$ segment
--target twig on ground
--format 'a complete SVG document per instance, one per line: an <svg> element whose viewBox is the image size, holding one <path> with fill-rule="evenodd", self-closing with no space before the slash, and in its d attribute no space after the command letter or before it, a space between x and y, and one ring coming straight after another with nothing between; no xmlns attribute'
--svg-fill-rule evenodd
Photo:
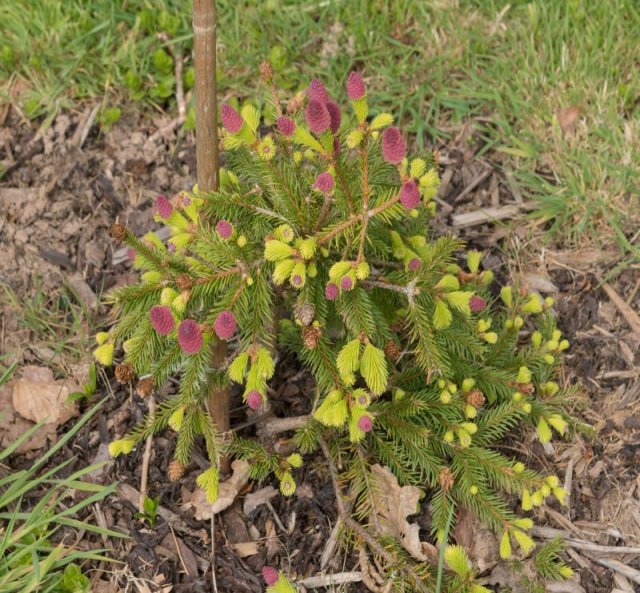
<svg viewBox="0 0 640 593"><path fill-rule="evenodd" d="M471 212L452 215L452 226L455 228L461 228L507 219L518 217L524 210L532 210L537 206L532 202L520 204L510 204L496 208L492 207L484 208Z"/></svg>
<svg viewBox="0 0 640 593"><path fill-rule="evenodd" d="M362 573L358 571L352 571L326 575L318 575L306 578L297 583L308 588L316 588L329 587L337 585L362 581L363 579Z"/></svg>
<svg viewBox="0 0 640 593"><path fill-rule="evenodd" d="M173 528L170 523L169 526L176 550L183 569L186 575L190 577L196 576L195 575L191 575L184 561L180 548L180 547Z"/></svg>
<svg viewBox="0 0 640 593"><path fill-rule="evenodd" d="M622 297L617 292L612 286L607 283L603 283L602 286L610 299L638 337L640 337L640 317Z"/></svg>
<svg viewBox="0 0 640 593"><path fill-rule="evenodd" d="M606 546L593 543L585 540L573 538L569 532L562 530L538 526L534 526L531 533L536 537L547 539L554 539L558 537L562 538L567 546L586 551L596 553L602 555L622 554L629 555L640 555L640 547L618 546Z"/></svg>
<svg viewBox="0 0 640 593"><path fill-rule="evenodd" d="M153 442L153 433L150 433L146 440L142 463L139 508L139 512L144 513L144 502L146 497L148 481L148 473ZM149 398L149 413L152 417L156 409L155 399L152 394Z"/></svg>
<svg viewBox="0 0 640 593"><path fill-rule="evenodd" d="M600 565L616 572L622 575L634 583L640 584L640 571L637 570L623 563L618 561L589 556L592 561Z"/></svg>
<svg viewBox="0 0 640 593"><path fill-rule="evenodd" d="M463 200L465 196L466 196L481 183L493 172L493 169L489 169L484 171L475 177L463 191L454 198L453 202L458 203Z"/></svg>
<svg viewBox="0 0 640 593"><path fill-rule="evenodd" d="M260 427L259 434L262 436L272 436L286 431L295 430L305 425L310 421L311 417L310 415L306 415L302 416L297 416L285 418L274 418L264 423L264 425Z"/></svg>
<svg viewBox="0 0 640 593"><path fill-rule="evenodd" d="M79 124L78 128L75 133L72 141L78 149L82 149L83 146L87 138L95 119L100 108L100 104L94 106L87 116L85 120Z"/></svg>
<svg viewBox="0 0 640 593"><path fill-rule="evenodd" d="M179 117L186 118L186 108L184 95L183 76L183 57L181 53L177 52L172 52L174 57L176 88L176 102L177 104Z"/></svg>
<svg viewBox="0 0 640 593"><path fill-rule="evenodd" d="M324 570L333 556L338 543L338 539L342 526L341 518L339 518L333 528L322 553L320 563L320 570Z"/></svg>
<svg viewBox="0 0 640 593"><path fill-rule="evenodd" d="M213 592L218 593L215 556L216 552L215 539L215 514L212 514L210 521L210 533L212 550L211 553L211 575Z"/></svg>

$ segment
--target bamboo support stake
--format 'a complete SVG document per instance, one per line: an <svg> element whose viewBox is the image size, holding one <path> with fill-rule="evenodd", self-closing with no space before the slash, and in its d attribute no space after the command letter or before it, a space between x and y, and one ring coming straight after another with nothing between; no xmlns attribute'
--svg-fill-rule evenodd
<svg viewBox="0 0 640 593"><path fill-rule="evenodd" d="M216 44L216 0L193 0L193 21L195 68L196 128L196 148L198 189L203 192L214 191L218 189L219 165L217 126ZM211 390L208 400L208 410L219 433L228 433L230 426L229 413L230 409L229 394L228 390ZM224 361L227 354L226 342L215 340L213 347L213 365L219 367ZM224 456L221 460L221 473L229 473L229 460Z"/></svg>

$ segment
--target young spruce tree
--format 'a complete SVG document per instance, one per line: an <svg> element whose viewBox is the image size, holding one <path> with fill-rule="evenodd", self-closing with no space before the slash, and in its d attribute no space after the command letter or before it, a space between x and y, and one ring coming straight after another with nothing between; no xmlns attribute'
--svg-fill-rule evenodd
<svg viewBox="0 0 640 593"><path fill-rule="evenodd" d="M366 522L373 504L369 467L372 462L388 466L402 484L414 484L428 491L434 539L444 539L457 509L465 506L499 535L501 556L510 557L514 547L527 555L535 545L528 532L533 522L515 513L509 495L519 497L524 512L553 496L562 502L566 495L557 477L540 475L496 449L507 432L517 426L533 425L542 443L568 430L562 404L566 394L554 380L562 351L568 348L549 311L553 301L510 285L492 293L493 272L481 268L482 253L464 250L463 242L452 236L431 237L427 230L439 181L436 155L408 155L406 140L388 112L370 117L365 83L356 71L349 75L346 88L351 110L345 114L318 79L311 81L307 93L296 96L283 108L273 85L270 67L261 68L278 120L274 129L262 129L260 111L248 104L238 112L226 103L221 110L226 168L221 171L219 192L192 192L157 200L157 217L173 231L166 246L152 232L139 241L122 223L112 225L111 237L128 245L134 265L142 271L140 283L115 290L111 295L115 324L99 335L95 358L107 365L122 352L115 374L122 383L137 380L137 393L144 397L176 376L180 387L129 435L110 444L112 455L130 452L147 435L170 428L177 433L174 459L168 471L171 480L182 477L198 435L203 436L211 466L196 479L211 501L217 497L220 455L232 453L250 460L256 479L275 473L285 497L296 491L295 472L303 460L298 452L283 457L258 442L239 438L225 441L214 430L205 405L210 389L232 382L241 385L247 406L255 411L266 405L279 351L293 351L313 376L317 387L311 420L294 434L299 453L312 453L323 435L339 464L357 520ZM213 337L228 342L229 356L223 368L212 368L210 350ZM450 547L447 563L457 565L447 583L466 578L464 551Z"/></svg>

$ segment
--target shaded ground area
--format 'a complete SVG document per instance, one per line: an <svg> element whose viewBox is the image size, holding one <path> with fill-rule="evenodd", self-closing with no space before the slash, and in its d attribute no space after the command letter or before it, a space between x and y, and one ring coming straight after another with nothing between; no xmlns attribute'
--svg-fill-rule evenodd
<svg viewBox="0 0 640 593"><path fill-rule="evenodd" d="M452 230L488 252L486 263L501 278L514 277L543 293L556 296L561 327L572 343L563 379L585 386L575 412L599 431L595 440L580 432L573 442L545 450L534 440L510 439L504 446L567 478L572 489L569 508L542 508L536 522L604 546L640 546L640 481L637 470L640 459L640 391L639 332L630 313L640 306L638 270L630 268L604 287L600 284L619 260L619 254L594 250L557 251L543 240L542 229L524 218L528 199L500 169L498 154L483 151L484 146L471 121L446 145L439 146L443 182L439 197L438 233ZM104 290L133 278L128 261L113 265L113 247L107 235L108 225L118 217L140 235L156 226L152 219L153 201L158 192L170 195L194 184L193 138L181 135L170 119L144 120L129 115L108 132L87 126L88 113L59 115L45 133L11 115L0 130L0 160L13 162L0 183L0 279L17 298L1 297L1 351L22 364L50 364L55 358L57 373L76 370L91 342L75 342L73 364L62 364L63 354L19 320L20 306L42 292L42 308L57 306L56 291L65 284L85 315L77 333L91 331L91 322L104 316L97 299ZM279 565L295 578L314 576L336 520L335 502L327 467L322 458L307 458L295 496L288 500L270 490L278 484L248 484L234 504L217 518L213 530L208 520L195 520L192 499L196 487L192 472L178 484L169 483L165 472L175 444L170 430L154 440L150 455L148 494L160 497L161 512L154 530L136 518L144 448L109 462L96 481L120 481L119 493L85 519L129 533L130 540L105 542L124 565L99 565L92 574L96 591L211 591L210 573L213 532L219 591L261 592L259 572L264 563ZM116 384L111 375L101 374L98 394L108 398L104 409L63 454L74 458L67 471L107 458L106 445L143 418L148 403ZM312 385L291 360L277 378L271 398L275 415L308 413ZM579 569L581 585L590 593L607 593L622 582L584 551L569 548L573 566ZM336 552L327 567L329 572L357 569L359 559ZM241 426L247 417L239 396L234 398L233 426ZM78 546L103 546L101 539L73 534ZM510 586L489 570L485 576L496 586ZM28 464L33 452L14 459L15 468ZM428 524L428 508L422 508L416 522ZM620 555L613 558L637 567L637 559ZM204 457L195 459L192 468L208 466ZM367 590L356 583L349 591ZM6 389L0 403L9 401Z"/></svg>

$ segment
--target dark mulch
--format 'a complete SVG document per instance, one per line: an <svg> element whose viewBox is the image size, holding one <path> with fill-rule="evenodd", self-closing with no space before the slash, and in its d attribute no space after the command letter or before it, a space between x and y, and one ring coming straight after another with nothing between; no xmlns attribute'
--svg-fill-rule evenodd
<svg viewBox="0 0 640 593"><path fill-rule="evenodd" d="M637 471L640 447L638 347L640 338L632 332L598 282L618 261L615 252L581 249L557 250L532 223L521 219L509 225L484 224L459 230L452 227L456 215L520 202L522 197L502 172L496 154L478 155L483 143L470 122L453 140L439 147L445 183L438 198L444 203L435 224L439 232L454 231L489 253L486 261L503 279L514 274L535 288L552 291L557 300L560 325L572 344L565 371L565 381L583 385L583 407L575 412L599 431L596 440L580 435L574 442L556 445L554 458L533 441L507 443L526 459L564 475L572 467L573 484L570 508L539 514L538 522L565 530L569 524L593 541L609 545L640 545L640 530ZM127 263L111 266L113 248L106 232L113 219L123 220L139 235L153 228L153 201L158 192L170 195L193 185L195 164L192 134L179 135L165 116L154 122L131 113L108 132L93 127L81 149L76 141L88 112L61 114L44 133L12 114L0 129L0 159L8 172L0 181L0 279L24 298L33 292L36 276L50 292L76 274L94 295L133 278ZM264 564L277 564L299 579L318 573L319 560L337 516L328 468L321 458L310 457L299 474L297 494L288 500L279 496L245 515L242 496L217 518L214 529L218 591L257 592L264 590L258 573ZM149 495L159 496L162 507L180 517L169 523L161 517L153 530L135 517L137 502L129 489L109 498L102 508L105 525L129 534L127 541L109 540L114 555L126 565L95 567L94 578L142 591L141 578L153 592L171 584L174 592L211 591L211 526L209 521L197 521L184 505L196 488L192 470L180 484L170 484L165 473L175 443L170 431L154 439L149 475ZM108 397L103 409L56 461L76 456L67 471L71 472L103 458L106 444L141 420L148 404L104 375L98 392ZM287 358L274 384L273 409L276 415L303 413L309 405L310 380ZM100 479L104 484L116 480L139 491L143 447L110 463ZM3 350L19 349L20 362L32 362L34 353L21 347L28 338L5 303L0 302L4 331ZM582 556L581 583L591 593L609 592L613 583L611 573ZM636 310L640 304L637 271L629 270L610 283ZM337 552L328 569L337 572L355 567L357 559ZM247 421L239 396L234 396L233 425ZM101 539L85 535L80 546L101 547ZM207 466L205 458L197 455L190 470ZM26 458L15 458L15 468L30 463ZM248 555L246 542L257 544ZM267 485L249 484L252 491ZM82 519L99 521L97 514ZM350 590L367 590L355 584Z"/></svg>

